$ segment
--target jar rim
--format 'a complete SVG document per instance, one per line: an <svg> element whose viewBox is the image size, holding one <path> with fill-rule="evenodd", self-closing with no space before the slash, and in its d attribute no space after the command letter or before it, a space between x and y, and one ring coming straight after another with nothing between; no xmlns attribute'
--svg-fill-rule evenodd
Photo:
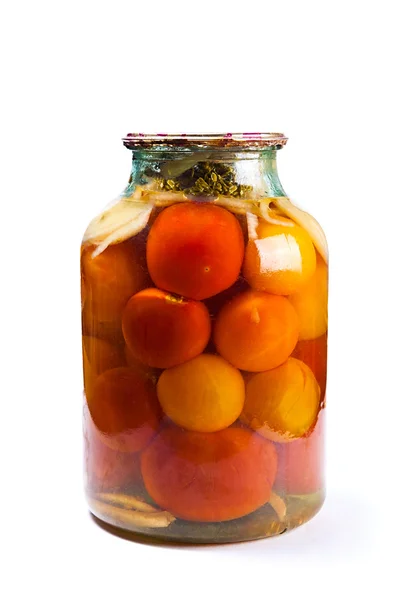
<svg viewBox="0 0 400 600"><path fill-rule="evenodd" d="M255 133L128 133L122 140L125 147L132 150L144 148L150 149L154 151L164 151L170 147L193 148L203 148L216 147L222 149L237 149L248 150L273 147L278 149L286 145L288 138L282 133L260 133Z"/></svg>

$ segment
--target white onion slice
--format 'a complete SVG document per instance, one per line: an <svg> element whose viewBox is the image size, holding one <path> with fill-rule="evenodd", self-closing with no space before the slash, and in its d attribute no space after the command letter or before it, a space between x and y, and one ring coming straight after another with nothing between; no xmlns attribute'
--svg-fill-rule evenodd
<svg viewBox="0 0 400 600"><path fill-rule="evenodd" d="M260 213L263 219L269 223L275 225L280 225L290 227L294 225L291 221L284 220L279 218L279 216L272 216L273 212L270 208L270 204L275 202L276 198L270 197L272 198L263 198L260 202Z"/></svg>
<svg viewBox="0 0 400 600"><path fill-rule="evenodd" d="M248 239L250 240L254 240L258 238L257 232L258 222L258 216L251 212L247 212L246 214L246 218L248 235Z"/></svg>
<svg viewBox="0 0 400 600"><path fill-rule="evenodd" d="M284 501L276 492L272 491L271 492L269 502L270 506L271 505L278 517L279 521L283 522L285 519L287 511L287 509L286 505Z"/></svg>
<svg viewBox="0 0 400 600"><path fill-rule="evenodd" d="M97 246L93 254L94 257L102 252L110 245L121 242L139 233L147 224L153 208L153 203L140 201L134 195L126 198L122 197L118 202L93 219L89 225L83 237L83 242L93 243Z"/></svg>

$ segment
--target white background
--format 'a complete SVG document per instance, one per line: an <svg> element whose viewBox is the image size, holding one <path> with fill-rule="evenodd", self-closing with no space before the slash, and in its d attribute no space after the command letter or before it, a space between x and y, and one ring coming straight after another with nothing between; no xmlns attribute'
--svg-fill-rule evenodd
<svg viewBox="0 0 400 600"><path fill-rule="evenodd" d="M399 166L398 21L395 1L299 1L159 2L4 0L0 16L1 96L1 181L0 200L1 286L0 543L5 551L1 562L0 595L5 599L121 598L303 598L398 597L400 372L399 279ZM319 219L330 241L330 306L328 496L324 509L312 522L285 536L260 542L216 547L165 547L137 544L114 537L97 527L88 514L82 492L81 459L81 368L79 326L79 243L88 221L126 185L131 157L119 141L126 132L139 131L284 131L291 141L279 155L280 176L287 193Z"/></svg>

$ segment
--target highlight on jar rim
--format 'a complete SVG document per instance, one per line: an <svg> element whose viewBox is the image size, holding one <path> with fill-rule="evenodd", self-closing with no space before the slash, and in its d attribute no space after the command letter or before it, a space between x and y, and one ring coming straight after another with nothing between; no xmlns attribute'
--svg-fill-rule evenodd
<svg viewBox="0 0 400 600"><path fill-rule="evenodd" d="M125 190L90 223L84 235L81 249L82 343L84 382L85 486L90 511L109 525L153 538L194 543L220 543L256 539L283 533L311 519L321 507L325 498L323 456L326 391L328 251L325 235L317 221L288 198L277 173L276 152L288 142L282 133L130 133L123 138L124 145L132 151L132 169Z"/></svg>

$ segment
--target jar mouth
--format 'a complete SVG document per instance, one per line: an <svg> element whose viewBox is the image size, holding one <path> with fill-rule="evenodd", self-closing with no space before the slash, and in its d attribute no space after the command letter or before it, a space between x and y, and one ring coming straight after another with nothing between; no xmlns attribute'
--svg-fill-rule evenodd
<svg viewBox="0 0 400 600"><path fill-rule="evenodd" d="M145 148L155 151L164 151L169 148L175 148L179 147L183 149L195 148L200 149L212 148L242 150L250 150L266 148L274 148L278 149L286 145L288 137L281 133L128 133L122 140L125 147L132 150Z"/></svg>

